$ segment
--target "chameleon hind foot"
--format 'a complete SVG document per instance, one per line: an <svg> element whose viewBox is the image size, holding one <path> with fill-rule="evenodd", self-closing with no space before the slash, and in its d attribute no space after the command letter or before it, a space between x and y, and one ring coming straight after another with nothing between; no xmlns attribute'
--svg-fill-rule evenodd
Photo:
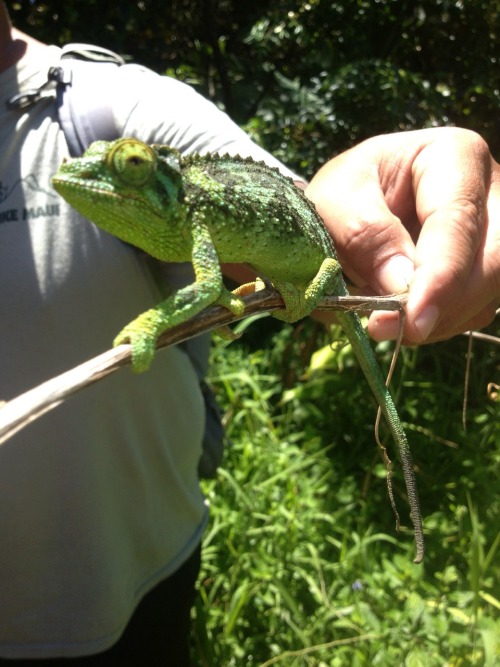
<svg viewBox="0 0 500 667"><path fill-rule="evenodd" d="M247 283L245 283L232 290L232 294L238 297L241 297L253 294L266 288L266 284L265 280L257 277L255 280Z"/></svg>

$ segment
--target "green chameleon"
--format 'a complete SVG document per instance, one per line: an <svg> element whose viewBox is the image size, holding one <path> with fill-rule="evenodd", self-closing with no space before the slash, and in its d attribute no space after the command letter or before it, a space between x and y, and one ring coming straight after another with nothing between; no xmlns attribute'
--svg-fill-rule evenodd
<svg viewBox="0 0 500 667"><path fill-rule="evenodd" d="M163 261L192 262L196 282L181 289L128 324L116 337L114 344L131 343L133 369L137 372L147 371L153 359L157 339L163 331L189 319L209 305L220 304L239 316L244 313L244 304L241 296L226 289L223 283L220 262L243 263L250 266L265 281L272 283L284 300L285 310L274 314L282 320L293 322L310 314L324 295L348 295L332 241L313 205L290 179L262 163L248 159L218 155L192 155L184 157L168 146L148 145L133 139L120 139L113 142L95 141L82 157L65 161L53 178L53 186L72 206L103 229ZM422 562L424 550L422 522L410 450L404 430L367 336L356 313L345 311L337 314L378 403L388 423L399 453L407 490L416 543L415 562Z"/></svg>

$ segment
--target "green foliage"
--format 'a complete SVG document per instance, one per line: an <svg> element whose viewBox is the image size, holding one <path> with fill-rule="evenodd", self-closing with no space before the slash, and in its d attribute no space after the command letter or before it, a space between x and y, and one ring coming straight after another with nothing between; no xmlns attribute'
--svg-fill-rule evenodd
<svg viewBox="0 0 500 667"><path fill-rule="evenodd" d="M498 381L498 354L481 343L475 345L471 376L467 432L459 425L466 344L462 339L406 352L393 384L411 440L423 510L428 552L423 567L412 564L413 546L401 474L394 462L394 488L404 528L397 536L385 488L385 469L372 437L375 407L348 347L323 348L309 364L314 348L324 346L311 322L304 333L288 327L268 336L265 327L242 343L214 347L212 381L224 409L232 443L218 478L205 486L213 517L206 537L194 642L197 665L213 667L272 665L330 667L391 666L495 666L500 654L499 532L500 402L487 402L486 384ZM103 3L96 0L7 1L15 25L47 43L83 41L105 45L155 69L190 82L224 109L279 158L308 176L330 156L375 133L454 123L480 131L499 158L500 69L498 63L499 0L342 1L310 0L222 0L146 0L124 3ZM379 345L378 352L387 361L387 347Z"/></svg>
<svg viewBox="0 0 500 667"><path fill-rule="evenodd" d="M421 0L416 3L396 0L328 2L324 0L255 0L250 4L232 0L177 0L167 3L157 0L123 3L102 3L95 0L50 0L40 1L21 0L8 2L15 23L40 39L54 43L85 41L106 45L161 72L167 72L194 85L220 105L277 156L309 177L328 157L373 134L451 123L475 129L487 139L498 158L500 143L497 121L500 98L500 70L498 63L500 0Z"/></svg>
<svg viewBox="0 0 500 667"><path fill-rule="evenodd" d="M308 322L294 329L287 327L266 336L265 323L257 333L265 349L252 347L252 328L238 344L215 343L211 381L224 408L228 433L232 441L217 479L205 485L212 518L205 540L200 596L196 611L194 645L195 665L221 667L259 665L344 667L374 665L437 666L495 665L500 653L500 599L498 555L500 545L498 472L500 434L499 403L487 402L485 385L498 377L498 358L485 344L476 344L471 381L467 433L461 427L461 403L467 341L463 338L417 350L406 350L394 384L409 433L418 478L427 544L424 565L413 565L413 543L399 463L394 462L394 485L403 527L397 535L385 487L385 468L373 438L375 409L349 346L328 343L315 324ZM389 363L390 347L379 344L377 351L384 364Z"/></svg>

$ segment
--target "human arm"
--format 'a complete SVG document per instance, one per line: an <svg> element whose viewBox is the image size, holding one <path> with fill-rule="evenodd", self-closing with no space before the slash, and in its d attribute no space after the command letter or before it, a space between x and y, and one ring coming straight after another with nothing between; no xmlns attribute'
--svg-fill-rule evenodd
<svg viewBox="0 0 500 667"><path fill-rule="evenodd" d="M188 85L167 76L161 76L141 66L129 65L117 69L114 95L113 111L122 136L136 137L149 144L166 144L178 150L182 155L207 152L251 157L254 161L263 161L270 166L278 168L282 173L292 178L304 188L306 183L298 176L261 147L226 114ZM245 265L225 264L223 268L224 275L237 283L246 283L255 279L254 273ZM164 267L170 277L172 272L171 267Z"/></svg>
<svg viewBox="0 0 500 667"><path fill-rule="evenodd" d="M156 143L169 145L177 150L183 155L194 153L216 153L250 157L256 161L263 161L296 180L300 178L261 147L225 113L212 102L198 93L190 86L169 76L159 75L149 69L133 64L117 68L113 97L113 111L122 137L134 137L148 144Z"/></svg>
<svg viewBox="0 0 500 667"><path fill-rule="evenodd" d="M490 322L500 301L500 165L494 161L485 142L475 133L457 128L436 128L374 137L331 160L313 178L305 192L315 203L333 237L345 274L363 293L374 294L400 293L409 287L405 333L405 343L431 342L448 338L466 330L484 327ZM377 312L370 317L369 330L374 339L394 338L397 332L397 322L393 313Z"/></svg>

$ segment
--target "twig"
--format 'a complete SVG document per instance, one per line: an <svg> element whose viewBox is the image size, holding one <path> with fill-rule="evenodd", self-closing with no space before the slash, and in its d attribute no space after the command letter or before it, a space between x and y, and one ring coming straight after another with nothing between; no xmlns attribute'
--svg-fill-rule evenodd
<svg viewBox="0 0 500 667"><path fill-rule="evenodd" d="M124 366L129 365L131 360L131 350L129 344L116 347L60 375L13 399L0 408L0 445L37 418L59 405L73 394L115 372ZM277 290L264 289L244 297L245 305L245 315L236 317L226 309L218 306L207 308L194 318L165 332L158 340L157 349L171 346L201 334L235 322L258 312L270 312L285 307ZM402 310L401 298L359 297L327 297L321 303L320 310L339 310L352 309L363 312L369 312L373 310Z"/></svg>
<svg viewBox="0 0 500 667"><path fill-rule="evenodd" d="M464 335L469 336L474 339L498 345L500 345L500 337L495 336L475 331L464 332Z"/></svg>
<svg viewBox="0 0 500 667"><path fill-rule="evenodd" d="M464 382L464 394L462 410L462 424L464 431L467 429L467 412L469 387L470 371L472 355L472 345L474 339L493 344L500 345L500 338L495 336L475 331L466 331L463 335L468 336L468 347L466 361L466 368ZM496 312L496 316L500 315L500 308Z"/></svg>
<svg viewBox="0 0 500 667"><path fill-rule="evenodd" d="M470 331L466 333L468 333L468 345L466 359L466 364L464 382L464 389L462 411L462 425L464 432L467 431L467 412L469 389L470 374L472 355L472 347L474 332Z"/></svg>

